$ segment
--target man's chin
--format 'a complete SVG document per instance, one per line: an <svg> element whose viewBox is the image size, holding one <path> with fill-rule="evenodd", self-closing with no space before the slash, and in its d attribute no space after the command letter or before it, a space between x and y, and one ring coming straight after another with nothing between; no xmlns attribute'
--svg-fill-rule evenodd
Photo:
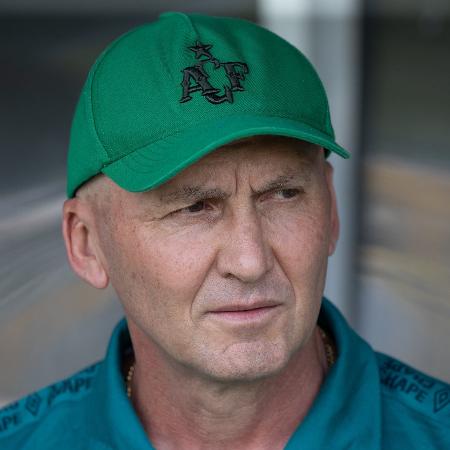
<svg viewBox="0 0 450 450"><path fill-rule="evenodd" d="M289 361L289 356L284 346L264 343L246 343L235 344L227 347L225 351L211 357L205 367L205 374L210 377L211 381L214 379L219 382L226 383L239 383L256 381L269 378L277 375L286 367Z"/></svg>

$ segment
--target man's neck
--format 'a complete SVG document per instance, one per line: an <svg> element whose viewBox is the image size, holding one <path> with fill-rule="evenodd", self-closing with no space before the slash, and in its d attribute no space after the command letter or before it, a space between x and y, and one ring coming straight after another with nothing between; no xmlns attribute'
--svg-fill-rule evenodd
<svg viewBox="0 0 450 450"><path fill-rule="evenodd" d="M232 448L249 449L282 449L307 414L322 384L327 368L326 357L318 330L316 329L306 345L292 357L288 365L278 374L272 377L252 382L228 384L213 382L198 377L194 377L157 363L157 358L140 345L135 346L136 362L132 385L132 403L151 442L159 450L180 449L227 449Z"/></svg>

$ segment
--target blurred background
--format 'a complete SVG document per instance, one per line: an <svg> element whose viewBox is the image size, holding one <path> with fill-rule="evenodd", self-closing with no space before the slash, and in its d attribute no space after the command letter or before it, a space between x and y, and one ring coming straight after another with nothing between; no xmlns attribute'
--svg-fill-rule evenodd
<svg viewBox="0 0 450 450"><path fill-rule="evenodd" d="M324 83L329 96L332 117L338 141L352 152L352 160L344 161L332 156L343 232L336 254L331 258L326 293L359 332L375 349L383 351L450 383L450 2L446 0L213 0L206 1L109 0L0 0L0 364L0 406L72 373L103 357L112 328L123 314L113 289L97 290L75 277L67 262L60 224L65 193L65 166L70 124L77 97L91 64L106 45L129 28L153 20L161 11L174 10L243 17L262 24L287 38L312 60Z"/></svg>

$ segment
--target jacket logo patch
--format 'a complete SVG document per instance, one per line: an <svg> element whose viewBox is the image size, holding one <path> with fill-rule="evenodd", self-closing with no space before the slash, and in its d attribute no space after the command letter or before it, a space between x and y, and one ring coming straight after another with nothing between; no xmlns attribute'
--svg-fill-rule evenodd
<svg viewBox="0 0 450 450"><path fill-rule="evenodd" d="M219 104L225 102L234 103L233 92L244 91L241 82L245 80L245 75L249 73L248 65L243 62L221 62L210 53L211 44L203 44L197 41L195 45L187 48L195 53L195 57L198 61L195 65L182 69L183 79L181 83L182 89L182 96L179 103L184 103L192 99L191 94L201 90L201 95L209 102L213 104ZM209 75L205 67L207 63L211 64L214 70L224 69L223 70L228 80L229 84L223 86L223 92L219 89L213 86L209 81Z"/></svg>
<svg viewBox="0 0 450 450"><path fill-rule="evenodd" d="M435 392L434 399L434 412L438 412L450 404L450 389L446 388L444 388Z"/></svg>
<svg viewBox="0 0 450 450"><path fill-rule="evenodd" d="M42 400L39 394L38 393L34 393L34 394L28 396L26 400L25 408L34 416L38 414Z"/></svg>

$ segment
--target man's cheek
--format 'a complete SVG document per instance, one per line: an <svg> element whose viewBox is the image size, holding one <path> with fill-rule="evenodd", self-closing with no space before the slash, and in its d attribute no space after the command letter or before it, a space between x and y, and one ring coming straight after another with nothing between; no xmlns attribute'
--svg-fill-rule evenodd
<svg viewBox="0 0 450 450"><path fill-rule="evenodd" d="M294 258L303 259L307 259L318 258L320 254L327 252L329 239L327 229L328 231L327 225L313 218L307 221L303 220L296 228L292 229L290 233L282 235L284 238L281 242L286 252L290 253Z"/></svg>

